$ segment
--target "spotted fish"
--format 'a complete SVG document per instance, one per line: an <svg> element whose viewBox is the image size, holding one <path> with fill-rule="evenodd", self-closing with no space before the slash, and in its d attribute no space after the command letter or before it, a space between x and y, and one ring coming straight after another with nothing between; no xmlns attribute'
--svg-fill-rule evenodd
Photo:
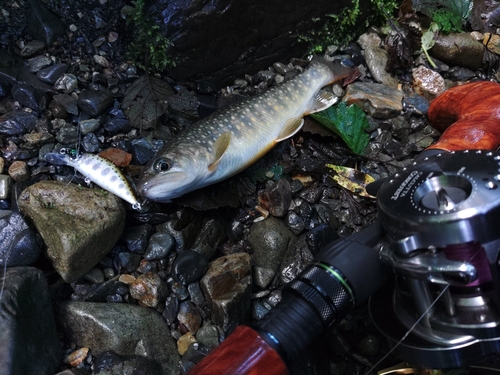
<svg viewBox="0 0 500 375"><path fill-rule="evenodd" d="M45 158L49 163L57 165L64 165L71 166L83 175L87 179L98 185L102 188L116 195L131 204L134 209L140 209L140 204L130 186L130 185L121 172L112 162L97 155L85 153L81 154L74 152L67 151L64 149L59 153L50 153L46 154Z"/></svg>
<svg viewBox="0 0 500 375"><path fill-rule="evenodd" d="M303 116L325 109L334 103L336 99L330 92L319 90L325 86L347 76L351 70L340 63L328 63L314 59L305 70L292 79L257 96L247 99L216 112L210 116L197 122L168 142L143 169L137 187L141 195L152 201L168 202L189 192L225 179L245 169L274 147L276 143L291 137L300 130L304 122Z"/></svg>

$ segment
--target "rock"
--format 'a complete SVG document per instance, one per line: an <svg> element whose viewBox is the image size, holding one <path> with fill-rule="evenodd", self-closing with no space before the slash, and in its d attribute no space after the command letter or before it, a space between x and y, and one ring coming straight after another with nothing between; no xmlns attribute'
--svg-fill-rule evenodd
<svg viewBox="0 0 500 375"><path fill-rule="evenodd" d="M100 127L100 123L98 119L89 119L87 120L83 120L78 123L79 128L82 135L84 136L90 133L97 131Z"/></svg>
<svg viewBox="0 0 500 375"><path fill-rule="evenodd" d="M429 100L434 99L446 89L444 80L442 76L438 73L421 65L416 69L412 72L413 80L413 85L416 92L424 97Z"/></svg>
<svg viewBox="0 0 500 375"><path fill-rule="evenodd" d="M172 273L173 279L183 285L187 285L199 280L204 275L208 268L208 260L198 252L189 250L185 250L180 252L179 252L173 264Z"/></svg>
<svg viewBox="0 0 500 375"><path fill-rule="evenodd" d="M60 365L61 355L61 345L59 341L47 281L42 271L31 267L16 267L7 269L6 274L1 278L0 282L5 282L5 288L1 294L0 315L0 368L2 374L11 375L50 375L54 374ZM37 360L26 360L29 358Z"/></svg>
<svg viewBox="0 0 500 375"><path fill-rule="evenodd" d="M370 47L380 47L381 43L381 39L377 34L373 33L365 33L361 35L360 35L357 41L357 42L363 50L365 50Z"/></svg>
<svg viewBox="0 0 500 375"><path fill-rule="evenodd" d="M76 116L79 112L76 100L71 96L66 94L59 94L53 96L54 101L55 101L68 113L72 114Z"/></svg>
<svg viewBox="0 0 500 375"><path fill-rule="evenodd" d="M365 59L369 70L373 77L376 81L385 85L393 88L397 88L399 83L398 79L393 76L385 70L389 56L387 51L380 47L376 46L368 46L365 50Z"/></svg>
<svg viewBox="0 0 500 375"><path fill-rule="evenodd" d="M163 33L172 43L170 52L182 62L171 69L172 77L175 81L183 81L199 75L207 76L219 85L231 85L234 77L241 76L251 71L255 72L266 69L276 61L285 61L294 56L303 56L311 47L306 43L300 42L296 35L307 34L309 30L321 29L326 19L325 14L338 14L342 7L342 3L323 0L312 3L299 0L287 1L285 9L281 0L260 0L249 2L236 2L227 0L216 2L205 0L194 2L159 0L147 0L145 8L149 15L161 28ZM359 23L368 13L369 2L360 0L360 14ZM293 25L294 32L290 34L290 25ZM287 17L276 17L285 13Z"/></svg>
<svg viewBox="0 0 500 375"><path fill-rule="evenodd" d="M254 284L261 288L261 289L265 289L271 282L276 274L274 270L267 268L257 266L253 266L253 276Z"/></svg>
<svg viewBox="0 0 500 375"><path fill-rule="evenodd" d="M367 113L373 117L383 119L394 117L400 114L403 108L402 106L403 92L399 90L377 83L372 83L354 82L348 86L343 101L350 105L351 104L356 104Z"/></svg>
<svg viewBox="0 0 500 375"><path fill-rule="evenodd" d="M194 282L188 285L188 287L189 296L190 296L192 302L196 304L198 306L203 306L207 303L206 302L205 298L201 290L200 284L198 282Z"/></svg>
<svg viewBox="0 0 500 375"><path fill-rule="evenodd" d="M155 308L166 299L168 292L168 287L158 275L157 273L149 272L145 274L141 275L133 282L129 285L130 293L133 298L137 299L140 305Z"/></svg>
<svg viewBox="0 0 500 375"><path fill-rule="evenodd" d="M475 70L479 69L483 64L484 47L480 42L476 40L468 33L451 33L447 34L441 33L439 35L435 40L435 44L429 51L430 55L448 64L456 66L456 65Z"/></svg>
<svg viewBox="0 0 500 375"><path fill-rule="evenodd" d="M69 68L68 64L62 63L58 63L39 70L36 75L43 82L51 84L55 84L57 80L61 77L61 75L67 72Z"/></svg>
<svg viewBox="0 0 500 375"><path fill-rule="evenodd" d="M132 227L128 227L123 236L123 240L130 251L134 253L140 254L144 254L148 245L148 240L152 233L154 229L150 224L141 225Z"/></svg>
<svg viewBox="0 0 500 375"><path fill-rule="evenodd" d="M260 206L266 210L272 215L278 217L283 217L287 212L289 207L292 200L292 193L291 189L290 184L285 178L281 178L281 179L266 189L258 198Z"/></svg>
<svg viewBox="0 0 500 375"><path fill-rule="evenodd" d="M287 284L293 280L311 263L314 258L305 241L305 235L301 235L299 239L289 246L283 258L280 268L280 277L283 284Z"/></svg>
<svg viewBox="0 0 500 375"><path fill-rule="evenodd" d="M0 117L0 135L15 135L27 133L31 132L35 127L38 118L33 114L25 112L26 111L17 110L5 114Z"/></svg>
<svg viewBox="0 0 500 375"><path fill-rule="evenodd" d="M305 228L305 223L303 219L293 211L289 211L285 217L285 221L288 226L288 227L295 235L299 235Z"/></svg>
<svg viewBox="0 0 500 375"><path fill-rule="evenodd" d="M13 86L12 91L12 95L13 99L17 101L23 105L35 111L40 112L46 108L47 100L46 96L44 92L28 84L21 83Z"/></svg>
<svg viewBox="0 0 500 375"><path fill-rule="evenodd" d="M174 246L174 239L169 233L163 232L155 232L149 239L148 245L144 258L147 260L157 260L166 258L172 250Z"/></svg>
<svg viewBox="0 0 500 375"><path fill-rule="evenodd" d="M177 346L179 354L182 355L187 351L189 346L194 343L196 342L196 338L193 336L191 332L187 332L187 333L181 336L177 342Z"/></svg>
<svg viewBox="0 0 500 375"><path fill-rule="evenodd" d="M92 117L96 117L102 114L112 106L113 102L113 98L111 94L106 90L98 90L100 91L84 89L80 94L78 98L77 103L78 107Z"/></svg>
<svg viewBox="0 0 500 375"><path fill-rule="evenodd" d="M0 266L4 267L6 262L8 266L25 266L34 263L38 258L42 250L40 242L35 231L29 227L22 215L18 213L7 210L0 210Z"/></svg>
<svg viewBox="0 0 500 375"><path fill-rule="evenodd" d="M0 200L4 200L8 198L9 197L13 182L11 178L7 175L3 174L0 174ZM4 169L2 168L0 168L0 169Z"/></svg>
<svg viewBox="0 0 500 375"><path fill-rule="evenodd" d="M39 40L33 40L28 42L27 42L21 50L20 55L24 57L29 57L34 55L45 49L46 45L45 43Z"/></svg>
<svg viewBox="0 0 500 375"><path fill-rule="evenodd" d="M191 249L203 255L206 259L210 259L217 249L217 247L227 239L227 236L225 222L222 220L214 218L205 219L193 245Z"/></svg>
<svg viewBox="0 0 500 375"><path fill-rule="evenodd" d="M162 314L166 322L169 326L175 322L177 318L177 314L179 307L179 300L174 296L168 296L165 302L165 309Z"/></svg>
<svg viewBox="0 0 500 375"><path fill-rule="evenodd" d="M70 93L76 89L78 85L78 81L76 76L73 74L67 74L65 73L60 76L54 84L54 87L56 90L64 92L65 94L69 94Z"/></svg>
<svg viewBox="0 0 500 375"><path fill-rule="evenodd" d="M250 311L250 298L252 281L251 276L250 256L245 253L237 253L221 257L210 263L209 269L201 281L201 287L207 299L208 305L212 313L213 321L227 334L231 332L242 322L247 318Z"/></svg>
<svg viewBox="0 0 500 375"><path fill-rule="evenodd" d="M196 337L199 343L211 348L214 348L219 345L220 340L219 339L219 333L217 327L209 322L206 322L198 331Z"/></svg>
<svg viewBox="0 0 500 375"><path fill-rule="evenodd" d="M202 322L202 318L199 311L192 302L188 301L184 301L180 303L179 310L177 317L180 323L184 325L184 327L188 329L194 336L200 327Z"/></svg>
<svg viewBox="0 0 500 375"><path fill-rule="evenodd" d="M28 2L26 18L27 31L33 38L42 41L49 46L56 41L57 37L62 36L65 32L65 26L61 19L51 11L47 7L43 2L36 0L29 0Z"/></svg>
<svg viewBox="0 0 500 375"><path fill-rule="evenodd" d="M42 181L27 188L19 197L18 204L21 211L31 219L47 245L47 254L51 260L55 269L67 283L75 281L86 273L109 252L119 238L124 226L125 210L119 198L112 194L103 194L101 189L90 189L70 184L53 181Z"/></svg>
<svg viewBox="0 0 500 375"><path fill-rule="evenodd" d="M8 170L8 172L11 178L12 178L15 182L28 180L30 177L30 172L27 165L24 161L21 161L17 160L12 163Z"/></svg>
<svg viewBox="0 0 500 375"><path fill-rule="evenodd" d="M110 161L117 166L122 168L125 167L129 166L132 160L132 154L126 152L117 148L109 148L99 153L99 157L100 156Z"/></svg>
<svg viewBox="0 0 500 375"><path fill-rule="evenodd" d="M112 352L105 352L95 358L93 369L93 375L121 375L125 374L130 375L161 375L163 374L161 366L156 362L154 358L146 358L140 355L122 356ZM87 375L86 371L85 373L81 375Z"/></svg>
<svg viewBox="0 0 500 375"><path fill-rule="evenodd" d="M91 348L93 355L99 356L107 352L113 352L123 356L137 355L148 359L152 359L160 365L163 374L177 375L177 365L180 358L167 328L160 314L152 309L134 305L69 301L65 301L59 305L57 312L57 319L69 340L79 346Z"/></svg>
<svg viewBox="0 0 500 375"><path fill-rule="evenodd" d="M51 58L47 56L41 55L39 55L29 59L28 60L27 62L29 70L31 73L35 73L42 69L47 67L51 65L53 63Z"/></svg>
<svg viewBox="0 0 500 375"><path fill-rule="evenodd" d="M279 266L286 251L289 243L293 235L283 221L270 216L268 219L255 223L250 229L248 240L254 252L252 255L253 264L256 266L265 267L278 272Z"/></svg>

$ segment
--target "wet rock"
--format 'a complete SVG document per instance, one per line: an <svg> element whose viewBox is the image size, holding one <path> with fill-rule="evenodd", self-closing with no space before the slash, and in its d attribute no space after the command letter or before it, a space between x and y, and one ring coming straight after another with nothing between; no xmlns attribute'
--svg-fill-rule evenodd
<svg viewBox="0 0 500 375"><path fill-rule="evenodd" d="M380 84L372 83L354 82L348 86L343 101L350 105L351 104L356 104L367 113L373 117L383 119L394 117L400 114L403 108L402 106L403 92L399 90Z"/></svg>
<svg viewBox="0 0 500 375"><path fill-rule="evenodd" d="M47 56L43 55L39 55L29 59L28 60L27 62L29 70L31 73L35 73L42 69L47 67L51 65L53 63L51 58Z"/></svg>
<svg viewBox="0 0 500 375"><path fill-rule="evenodd" d="M22 215L18 213L7 210L0 210L0 266L3 268L6 262L8 266L22 266L29 265L36 261L41 253L41 244L35 231L29 227Z"/></svg>
<svg viewBox="0 0 500 375"><path fill-rule="evenodd" d="M125 118L116 117L112 117L104 124L104 128L110 133L125 133L131 130L131 128L129 120Z"/></svg>
<svg viewBox="0 0 500 375"><path fill-rule="evenodd" d="M188 350L184 353L183 357L183 361L187 361L195 363L199 362L209 354L210 350L210 348L198 342L196 342L191 344L188 348Z"/></svg>
<svg viewBox="0 0 500 375"><path fill-rule="evenodd" d="M235 253L217 259L210 264L208 271L201 281L201 287L205 295L215 323L226 333L233 331L239 323L243 322L247 317L250 311L251 275L250 256L245 253Z"/></svg>
<svg viewBox="0 0 500 375"><path fill-rule="evenodd" d="M134 253L140 254L144 254L148 245L148 240L152 233L154 228L149 224L145 224L138 226L132 227L128 227L124 234L122 238L126 245L129 250Z"/></svg>
<svg viewBox="0 0 500 375"><path fill-rule="evenodd" d="M305 228L306 225L303 219L293 211L289 211L285 217L285 221L289 228L295 235L299 235Z"/></svg>
<svg viewBox="0 0 500 375"><path fill-rule="evenodd" d="M36 0L29 0L28 2L26 18L27 31L33 38L44 42L45 44L50 45L56 41L57 37L62 36L65 32L65 26L61 19L51 11L47 7L44 3Z"/></svg>
<svg viewBox="0 0 500 375"><path fill-rule="evenodd" d="M216 83L231 84L232 80L227 77L241 76L251 71L255 72L266 68L277 60L285 61L294 56L302 56L308 49L307 43L300 43L297 38L290 33L290 25L294 25L294 34L299 35L316 28L320 29L323 25L325 14L337 14L341 8L341 3L325 1L310 3L299 1L288 1L286 8L286 17L276 17L277 14L283 14L283 3L279 1L260 1L237 3L222 2L212 3L208 1L193 2L156 0L149 0L146 4L146 8L150 15L162 29L163 33L174 44L170 51L183 62L172 69L172 76L177 81L184 81L191 77L199 75L210 75ZM360 14L367 15L368 2L361 1L360 6ZM261 25L258 33L249 33L256 25ZM244 14L252 17L240 17ZM215 60L214 53L219 57Z"/></svg>
<svg viewBox="0 0 500 375"><path fill-rule="evenodd" d="M21 211L31 219L47 245L47 254L51 260L55 269L67 283L76 280L87 272L112 249L124 228L125 211L119 198L111 194L102 194L99 189L89 189L70 184L53 181L42 181L27 188L19 197L18 204Z"/></svg>
<svg viewBox="0 0 500 375"><path fill-rule="evenodd" d="M333 228L326 224L321 224L309 231L306 235L306 242L309 248L313 254L317 254L324 246L339 238L336 232Z"/></svg>
<svg viewBox="0 0 500 375"><path fill-rule="evenodd" d="M290 241L293 235L283 221L270 216L268 219L255 223L250 229L248 240L254 252L252 255L253 264L257 266L268 268L277 272L280 264Z"/></svg>
<svg viewBox="0 0 500 375"><path fill-rule="evenodd" d="M83 120L78 123L79 128L82 135L84 136L88 134L96 131L100 128L100 124L99 120L95 119L90 119L86 120Z"/></svg>
<svg viewBox="0 0 500 375"><path fill-rule="evenodd" d="M128 252L120 252L117 259L118 263L117 264L120 270L122 270L126 272L132 272L136 270L140 264L141 258L140 254L136 254Z"/></svg>
<svg viewBox="0 0 500 375"><path fill-rule="evenodd" d="M187 285L191 283L199 280L204 275L208 268L208 262L206 258L202 255L197 252L189 250L185 250L178 253L173 265L172 274L173 278L178 282L183 285Z"/></svg>
<svg viewBox="0 0 500 375"><path fill-rule="evenodd" d="M84 279L92 283L97 284L103 283L105 281L105 277L103 272L101 269L97 268L93 268L88 272L84 275Z"/></svg>
<svg viewBox="0 0 500 375"><path fill-rule="evenodd" d="M105 352L95 358L93 369L94 368L93 374L98 375L120 375L124 374L131 375L162 375L162 367L153 359L144 357L139 355L125 356L121 356L112 352ZM88 374L86 372L82 375Z"/></svg>
<svg viewBox="0 0 500 375"><path fill-rule="evenodd" d="M155 232L149 239L148 246L146 251L143 257L148 260L156 260L166 258L172 250L174 246L174 239L169 233L163 232Z"/></svg>
<svg viewBox="0 0 500 375"><path fill-rule="evenodd" d="M444 92L446 88L444 80L442 76L438 73L421 65L416 69L412 72L413 79L413 83L415 91L429 100L433 99L443 92Z"/></svg>
<svg viewBox="0 0 500 375"><path fill-rule="evenodd" d="M217 327L210 322L206 322L198 331L196 336L199 343L210 348L214 348L219 345L219 333Z"/></svg>
<svg viewBox="0 0 500 375"><path fill-rule="evenodd" d="M79 346L92 348L92 353L98 357L106 352L110 351L125 356L136 355L146 358L153 358L160 366L163 374L177 374L177 365L179 358L175 345L160 314L152 309L134 305L122 304L110 304L87 302L66 301L60 304L57 313L57 318L69 340Z"/></svg>
<svg viewBox="0 0 500 375"><path fill-rule="evenodd" d="M71 124L66 124L59 130L56 136L57 141L64 145L70 145L75 144L79 141L79 136L77 127Z"/></svg>
<svg viewBox="0 0 500 375"><path fill-rule="evenodd" d="M45 43L39 40L33 40L28 42L27 42L21 50L20 55L24 57L28 57L32 56L45 49L46 45Z"/></svg>
<svg viewBox="0 0 500 375"><path fill-rule="evenodd" d="M85 371L78 368L74 368L70 369L67 369L57 373L56 375L87 375L89 374Z"/></svg>
<svg viewBox="0 0 500 375"><path fill-rule="evenodd" d="M77 104L80 109L85 112L92 117L96 117L102 114L112 106L113 102L113 98L111 94L106 90L95 90L83 89L78 98Z"/></svg>
<svg viewBox="0 0 500 375"><path fill-rule="evenodd" d="M404 101L404 102L412 108L416 114L424 115L427 114L429 107L430 103L427 99L420 95L412 93L408 94L405 94Z"/></svg>
<svg viewBox="0 0 500 375"><path fill-rule="evenodd" d="M134 282L129 285L130 293L133 298L137 299L140 305L155 308L166 299L168 292L168 288L167 286L156 273L148 272L147 273L139 276Z"/></svg>
<svg viewBox="0 0 500 375"><path fill-rule="evenodd" d="M47 281L42 271L31 267L15 267L7 269L6 273L0 279L0 283L5 282L0 309L0 330L2 338L0 342L0 366L2 374L14 374L33 375L37 374L50 375L54 374L59 366L61 355L61 349L55 322ZM30 358L37 360L26 360Z"/></svg>
<svg viewBox="0 0 500 375"><path fill-rule="evenodd" d="M363 50L365 50L370 47L380 47L381 43L381 39L377 34L373 33L364 33L358 38L357 42Z"/></svg>
<svg viewBox="0 0 500 375"><path fill-rule="evenodd" d="M191 332L187 332L187 333L181 336L177 342L177 348L180 355L184 355L188 349L190 345L196 342L196 338L193 336Z"/></svg>
<svg viewBox="0 0 500 375"><path fill-rule="evenodd" d="M175 240L175 250L179 252L185 249L191 248L200 231L202 223L202 219L201 215L194 215L191 210L184 209L177 212L177 218L172 219L161 225L157 229L161 231L169 233Z"/></svg>
<svg viewBox="0 0 500 375"><path fill-rule="evenodd" d="M81 141L81 146L85 152L91 153L95 153L99 151L100 147L100 143L98 138L97 137L94 133L90 133L86 135L85 135Z"/></svg>
<svg viewBox="0 0 500 375"><path fill-rule="evenodd" d="M72 114L76 116L79 112L76 100L71 96L66 94L61 94L57 95L54 95L53 98L61 107L63 107L66 112Z"/></svg>
<svg viewBox="0 0 500 375"><path fill-rule="evenodd" d="M85 359L87 356L89 352L89 348L81 348L72 352L63 358L62 362L71 366L76 367L82 363Z"/></svg>
<svg viewBox="0 0 500 375"><path fill-rule="evenodd" d="M177 315L178 321L182 324L194 335L195 335L200 327L202 322L202 318L199 312L193 303L189 301L185 301L180 303L179 307L179 311Z"/></svg>
<svg viewBox="0 0 500 375"><path fill-rule="evenodd" d="M189 283L188 288L187 287L192 302L196 304L197 306L201 306L205 305L206 301L203 294L201 290L200 284L198 282L194 282L190 284Z"/></svg>
<svg viewBox="0 0 500 375"><path fill-rule="evenodd" d="M12 97L17 101L23 105L35 111L39 112L45 109L47 103L47 99L44 92L30 85L26 84L17 84L12 87Z"/></svg>
<svg viewBox="0 0 500 375"><path fill-rule="evenodd" d="M475 77L475 72L469 69L461 67L453 67L447 72L446 76L454 81L467 81Z"/></svg>
<svg viewBox="0 0 500 375"><path fill-rule="evenodd" d="M39 70L36 75L40 80L46 83L51 84L55 84L57 80L61 77L61 75L67 72L69 68L68 64L62 63L58 63Z"/></svg>
<svg viewBox="0 0 500 375"><path fill-rule="evenodd" d="M0 174L0 200L3 200L8 198L9 197L13 182L11 178L8 175Z"/></svg>
<svg viewBox="0 0 500 375"><path fill-rule="evenodd" d="M387 51L380 47L376 46L370 46L365 49L365 59L371 74L376 81L385 85L393 88L397 88L399 83L398 79L393 76L385 70L389 56Z"/></svg>
<svg viewBox="0 0 500 375"><path fill-rule="evenodd" d="M165 309L162 314L167 324L169 325L173 324L176 320L177 318L177 314L179 307L179 300L174 296L168 296L165 302Z"/></svg>
<svg viewBox="0 0 500 375"><path fill-rule="evenodd" d="M57 80L54 84L54 87L56 90L64 92L65 94L69 94L70 93L76 89L78 85L78 81L76 76L73 74L62 74Z"/></svg>
<svg viewBox="0 0 500 375"><path fill-rule="evenodd" d="M430 55L448 64L461 66L469 69L476 70L480 68L483 63L484 47L480 42L476 40L468 33L451 33L447 34L441 33L439 35L435 40L435 44L429 51Z"/></svg>
<svg viewBox="0 0 500 375"><path fill-rule="evenodd" d="M266 210L272 215L277 217L281 217L285 215L289 207L292 200L292 194L290 184L286 179L283 178L278 181L266 189L259 197L259 205Z"/></svg>
<svg viewBox="0 0 500 375"><path fill-rule="evenodd" d="M306 243L305 235L301 235L298 240L293 243L288 247L287 251L284 256L280 268L280 277L283 284L289 283L296 278L299 273L303 270L311 263L314 258Z"/></svg>
<svg viewBox="0 0 500 375"><path fill-rule="evenodd" d="M12 179L17 182L20 181L24 181L29 179L30 177L30 172L27 165L24 161L14 161L9 168L8 171L9 174Z"/></svg>
<svg viewBox="0 0 500 375"><path fill-rule="evenodd" d="M227 239L227 235L226 231L225 224L222 220L214 218L205 219L193 245L191 249L203 255L206 259L210 259L215 252L218 246L222 243Z"/></svg>
<svg viewBox="0 0 500 375"><path fill-rule="evenodd" d="M276 274L274 270L267 268L257 266L253 266L253 276L254 284L261 288L261 289L265 289L271 282Z"/></svg>
<svg viewBox="0 0 500 375"><path fill-rule="evenodd" d="M257 320L259 320L263 318L270 310L270 306L265 306L267 305L259 301L253 301L252 304L252 317Z"/></svg>

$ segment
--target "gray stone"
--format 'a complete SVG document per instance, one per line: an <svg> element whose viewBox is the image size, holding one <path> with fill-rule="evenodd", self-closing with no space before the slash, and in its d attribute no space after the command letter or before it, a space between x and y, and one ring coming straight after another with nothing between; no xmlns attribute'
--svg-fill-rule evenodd
<svg viewBox="0 0 500 375"><path fill-rule="evenodd" d="M220 244L226 240L227 235L224 222L218 219L209 218L204 221L200 230L192 247L192 250L198 252L204 256L209 260L215 252L217 248Z"/></svg>
<svg viewBox="0 0 500 375"><path fill-rule="evenodd" d="M280 275L282 283L285 284L290 282L296 278L299 273L307 267L312 261L314 257L307 245L305 239L306 239L305 235L301 235L299 239L289 246L281 264Z"/></svg>
<svg viewBox="0 0 500 375"><path fill-rule="evenodd" d="M350 105L352 104L356 104L368 114L375 118L387 119L399 115L403 108L402 104L403 92L399 90L377 83L354 82L348 86L346 93L343 99L343 101Z"/></svg>
<svg viewBox="0 0 500 375"><path fill-rule="evenodd" d="M393 76L385 70L387 63L388 59L388 55L387 51L380 47L376 46L368 46L365 51L365 58L366 62L371 74L376 81L385 85L393 88L397 88L399 83L398 79Z"/></svg>
<svg viewBox="0 0 500 375"><path fill-rule="evenodd" d="M250 256L245 253L235 253L217 259L211 263L208 271L201 281L201 287L207 299L208 305L211 311L214 322L221 327L226 334L234 330L236 326L247 319L250 311L250 301L252 280L251 275Z"/></svg>
<svg viewBox="0 0 500 375"><path fill-rule="evenodd" d="M35 127L37 120L37 116L31 113L26 112L21 110L17 110L5 114L0 117L0 135L16 135L31 132Z"/></svg>
<svg viewBox="0 0 500 375"><path fill-rule="evenodd" d="M0 174L0 199L2 200L7 199L10 194L10 191L12 187L13 182L10 176L4 174Z"/></svg>
<svg viewBox="0 0 500 375"><path fill-rule="evenodd" d="M39 70L36 75L42 81L50 84L54 84L58 80L60 76L68 71L70 65L63 63L58 63Z"/></svg>
<svg viewBox="0 0 500 375"><path fill-rule="evenodd" d="M43 91L32 86L28 84L21 83L13 86L12 91L12 97L17 101L23 105L35 111L39 112L45 109L47 104L47 99L46 95Z"/></svg>
<svg viewBox="0 0 500 375"><path fill-rule="evenodd" d="M208 260L204 256L197 252L190 250L186 250L179 252L173 264L172 273L173 279L183 285L187 285L199 280L204 275L208 268Z"/></svg>
<svg viewBox="0 0 500 375"><path fill-rule="evenodd" d="M273 217L270 217L265 220L255 223L250 229L248 240L254 252L252 255L253 265L268 268L277 272L283 257L287 249L289 242L293 235L284 222Z"/></svg>
<svg viewBox="0 0 500 375"><path fill-rule="evenodd" d="M22 215L18 213L7 210L0 210L0 266L3 267L7 262L7 266L24 266L29 265L37 260L42 250L40 241L35 231L29 227Z"/></svg>
<svg viewBox="0 0 500 375"><path fill-rule="evenodd" d="M174 341L171 337L168 329L159 313L152 309L134 305L65 301L58 308L57 318L69 340L79 346L91 348L93 354L97 356L109 351L116 353L123 356L136 355L156 361L162 367L162 374L178 375L177 368L178 362L180 358Z"/></svg>
<svg viewBox="0 0 500 375"><path fill-rule="evenodd" d="M219 332L216 326L209 322L206 322L198 331L196 337L197 341L208 347L214 348L219 345Z"/></svg>
<svg viewBox="0 0 500 375"><path fill-rule="evenodd" d="M255 285L256 285L262 289L266 288L270 283L273 279L276 274L277 273L273 270L268 268L256 266L254 266L253 269L253 276Z"/></svg>
<svg viewBox="0 0 500 375"><path fill-rule="evenodd" d="M58 36L62 36L65 32L65 26L62 20L50 10L47 7L42 1L36 0L29 0L28 2L26 18L27 31L32 37L43 42L48 45L50 45L55 42Z"/></svg>
<svg viewBox="0 0 500 375"><path fill-rule="evenodd" d="M144 255L145 260L157 260L161 259L166 258L173 248L175 242L173 237L169 233L163 232L157 232L152 234L149 240L148 246Z"/></svg>
<svg viewBox="0 0 500 375"><path fill-rule="evenodd" d="M66 282L75 281L94 267L112 248L120 236L124 226L125 210L119 198L112 194L105 194L99 189L91 189L56 181L42 181L29 187L21 193L18 202L21 212L31 219L47 245L47 254L56 270Z"/></svg>
<svg viewBox="0 0 500 375"><path fill-rule="evenodd" d="M106 90L93 90L83 89L78 98L77 103L78 107L92 117L96 117L102 114L112 106L113 102L113 98L111 94Z"/></svg>
<svg viewBox="0 0 500 375"><path fill-rule="evenodd" d="M448 64L456 66L456 65L471 69L476 70L483 65L483 61L484 47L481 42L476 41L469 33L463 32L465 33L451 33L447 34L441 33L439 35L435 40L435 44L429 51L430 55Z"/></svg>
<svg viewBox="0 0 500 375"><path fill-rule="evenodd" d="M0 282L5 282L5 289L0 296L1 300L0 309L0 373L7 375L53 375L58 368L61 358L61 351L47 281L42 271L31 267L17 267L8 269L4 277L0 279Z"/></svg>
<svg viewBox="0 0 500 375"><path fill-rule="evenodd" d="M163 373L161 367L155 360L136 355L128 356L121 356L115 353L110 352L106 352L95 358L93 375L146 375L162 375ZM86 371L83 375L89 375Z"/></svg>
<svg viewBox="0 0 500 375"><path fill-rule="evenodd" d="M292 200L292 193L290 183L284 177L278 181L270 186L258 197L259 205L268 211L272 215L278 217L283 217L287 212Z"/></svg>

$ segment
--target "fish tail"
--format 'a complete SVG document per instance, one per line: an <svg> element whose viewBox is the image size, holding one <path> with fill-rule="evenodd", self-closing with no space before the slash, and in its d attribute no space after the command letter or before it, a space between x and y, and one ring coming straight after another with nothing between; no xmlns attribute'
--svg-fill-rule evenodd
<svg viewBox="0 0 500 375"><path fill-rule="evenodd" d="M333 74L333 78L327 83L329 84L333 83L349 76L355 69L353 65L350 60L346 59L329 61L321 56L314 55L311 61L312 64L317 63L327 66Z"/></svg>

